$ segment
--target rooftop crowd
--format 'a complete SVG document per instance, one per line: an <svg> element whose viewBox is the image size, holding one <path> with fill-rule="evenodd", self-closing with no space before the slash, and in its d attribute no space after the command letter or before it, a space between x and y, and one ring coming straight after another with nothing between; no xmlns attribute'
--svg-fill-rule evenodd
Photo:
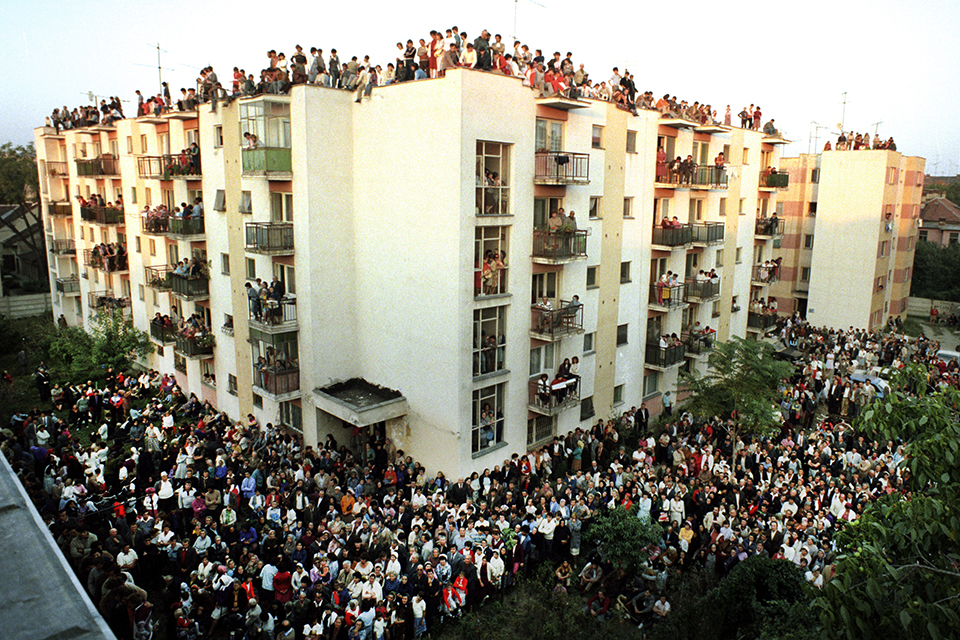
<svg viewBox="0 0 960 640"><path fill-rule="evenodd" d="M103 388L85 382L50 386L50 375L41 364L35 377L41 401L33 411L16 415L0 434L0 445L91 598L120 639L134 638L137 631L163 619L174 638L197 638L232 630L251 638L417 638L504 591L540 564L554 563L557 589L583 592L587 611L602 621L615 617L647 628L670 614L669 594L682 575L696 567L719 579L753 554L790 560L818 587L831 578L835 531L842 521L855 520L872 499L902 490L902 450L897 442L870 442L849 426L880 391L853 373L917 361L930 365L929 385L958 385L958 366L937 361L938 344L922 338L911 344L901 335L813 327L796 316L778 318L779 341L802 354L792 377L781 385L783 426L778 436L735 438L734 416L706 418L689 415L665 400L663 431L655 430L646 406L553 439L546 445L465 478L447 479L441 470L428 470L378 432L355 429L314 446L251 415L237 421L178 388L174 376L153 371L129 375L109 370ZM636 575L611 565L588 541L591 521L617 505L636 509L639 519L662 523L663 534ZM80 432L93 431L90 445L81 445Z"/></svg>

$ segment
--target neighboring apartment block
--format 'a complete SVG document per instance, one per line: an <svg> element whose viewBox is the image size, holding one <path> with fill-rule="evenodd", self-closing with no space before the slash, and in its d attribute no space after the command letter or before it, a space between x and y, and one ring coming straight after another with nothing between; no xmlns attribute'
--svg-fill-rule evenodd
<svg viewBox="0 0 960 640"><path fill-rule="evenodd" d="M780 248L783 259L780 282L772 288L780 314L798 311L814 324L823 326L876 328L882 326L890 316L904 316L907 310L914 255L918 234L925 161L921 158L904 156L897 152L878 150L874 151L833 151L782 159L780 169L789 173L789 188L783 199L780 215L784 220L785 232Z"/></svg>
<svg viewBox="0 0 960 640"><path fill-rule="evenodd" d="M945 247L955 244L960 243L960 208L951 201L944 197L937 197L923 204L920 217L919 241L927 241Z"/></svg>
<svg viewBox="0 0 960 640"><path fill-rule="evenodd" d="M756 220L774 213L787 176L769 180L766 169L779 165L780 138L737 128L700 125L642 110L637 117L602 101L540 98L513 77L455 69L443 78L378 87L370 100L355 105L354 94L315 86L294 86L291 95L247 98L193 112L123 120L112 126L62 132L39 128L36 136L55 301L54 316L64 313L70 323L87 323L104 301L129 308L134 324L152 333L160 349L144 366L176 374L180 386L236 417L247 413L302 433L308 445L330 434L343 443L356 427L379 430L430 468L457 475L493 466L559 435L646 402L656 414L662 393L676 390L680 368L703 367L711 339L760 334L770 327L747 312L749 299L769 296L775 277L757 278L758 264L774 258L782 229ZM216 344L200 344L156 329L149 321L157 314L201 314L216 333ZM204 220L172 220L166 229L150 228L139 215L144 206L179 205L203 193ZM287 296L258 315L248 305L246 282L275 277L284 282ZM102 240L127 243L129 268L109 271L84 258L89 245ZM544 399L536 387L541 374L552 380L564 359L579 358L578 382ZM168 156L196 141L201 147L201 174L173 175ZM96 192L109 201L123 195L124 216L81 209L72 196ZM191 279L168 273L172 262L191 255L209 262L209 274ZM681 176L657 164L660 146L670 159L689 156L699 166ZM550 234L550 216L561 209L576 213L577 231ZM494 282L482 276L487 252L499 254L505 265ZM690 333L698 324L717 332L705 341ZM680 276L675 286L657 285L668 270ZM677 334L683 344L660 346L663 334ZM258 148L245 148L244 132L258 136ZM698 272L714 269L720 280L696 279ZM664 229L660 220L677 216L679 225ZM720 152L727 160L723 169L713 164ZM552 311L537 307L546 296Z"/></svg>

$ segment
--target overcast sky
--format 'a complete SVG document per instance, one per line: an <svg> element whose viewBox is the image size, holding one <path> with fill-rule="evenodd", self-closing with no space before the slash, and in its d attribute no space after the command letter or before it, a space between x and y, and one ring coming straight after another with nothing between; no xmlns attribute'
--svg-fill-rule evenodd
<svg viewBox="0 0 960 640"><path fill-rule="evenodd" d="M960 172L960 120L954 111L960 102L960 3L956 0L809 1L792 5L725 2L634 2L551 0L492 0L448 3L324 2L270 3L245 1L167 0L159 3L101 0L40 3L0 0L0 55L6 70L0 79L0 142L27 143L55 106L87 104L87 91L134 101L136 88L148 93L158 87L156 43L160 43L163 77L174 91L193 85L199 68L211 63L226 85L234 65L256 72L266 65L265 51L273 48L291 55L296 44L338 49L342 58L367 55L384 66L395 58L395 43L456 25L474 37L483 27L511 42L516 9L518 38L533 49L571 51L596 81L608 78L614 64L635 73L638 89L711 103L721 114L728 103L735 113L748 103L758 103L794 143L784 150L785 156L807 152L815 121L822 125L818 148L844 118L845 129L873 133L878 121L881 137L894 137L901 152L927 158L927 173L954 174Z"/></svg>

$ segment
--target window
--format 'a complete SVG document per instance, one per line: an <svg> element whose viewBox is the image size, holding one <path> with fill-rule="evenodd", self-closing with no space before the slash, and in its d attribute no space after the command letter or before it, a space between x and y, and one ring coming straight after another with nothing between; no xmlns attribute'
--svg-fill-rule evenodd
<svg viewBox="0 0 960 640"><path fill-rule="evenodd" d="M256 280L256 267L255 260L251 258L246 258L246 278L249 280Z"/></svg>
<svg viewBox="0 0 960 640"><path fill-rule="evenodd" d="M748 164L749 162L749 150L748 148L744 148L742 152L742 164Z"/></svg>
<svg viewBox="0 0 960 640"><path fill-rule="evenodd" d="M509 215L510 209L509 189L510 181L510 155L511 145L492 142L477 141L476 174L476 215Z"/></svg>
<svg viewBox="0 0 960 640"><path fill-rule="evenodd" d="M547 344L543 346L531 349L530 354L530 370L529 374L531 377L536 376L544 372L552 372L554 368L554 344Z"/></svg>
<svg viewBox="0 0 960 640"><path fill-rule="evenodd" d="M810 267L801 267L800 278L800 282L809 282L810 278Z"/></svg>
<svg viewBox="0 0 960 640"><path fill-rule="evenodd" d="M703 199L697 198L693 198L689 200L688 215L688 221L699 221L702 219L703 203Z"/></svg>
<svg viewBox="0 0 960 640"><path fill-rule="evenodd" d="M637 153L637 131L627 131L626 145L626 149L627 153Z"/></svg>
<svg viewBox="0 0 960 640"><path fill-rule="evenodd" d="M920 230L918 235L919 241L924 242L928 241L928 231L924 230Z"/></svg>
<svg viewBox="0 0 960 640"><path fill-rule="evenodd" d="M633 218L633 197L625 197L623 205L623 216L625 219L629 219Z"/></svg>
<svg viewBox="0 0 960 640"><path fill-rule="evenodd" d="M140 154L147 154L148 148L147 135L143 134L140 137Z"/></svg>
<svg viewBox="0 0 960 640"><path fill-rule="evenodd" d="M503 441L503 429L504 419L503 414L505 385L503 383L489 386L473 392L472 411L472 450L474 454L480 453Z"/></svg>
<svg viewBox="0 0 960 640"><path fill-rule="evenodd" d="M272 263L273 269L273 273L285 286L287 294L296 294L296 286L295 267L274 262Z"/></svg>
<svg viewBox="0 0 960 640"><path fill-rule="evenodd" d="M146 186L144 197L144 204L152 207L152 188Z"/></svg>
<svg viewBox="0 0 960 640"><path fill-rule="evenodd" d="M152 256L156 256L156 242L154 239L150 238L148 241L149 247L149 254Z"/></svg>
<svg viewBox="0 0 960 640"><path fill-rule="evenodd" d="M266 100L260 100L241 104L239 124L240 139L243 140L243 133L248 132L257 136L261 147L290 149L291 142L290 105L285 102Z"/></svg>
<svg viewBox="0 0 960 640"><path fill-rule="evenodd" d="M661 220L665 217L669 217L670 213L670 199L666 198L660 198L654 200L654 214L655 220Z"/></svg>
<svg viewBox="0 0 960 640"><path fill-rule="evenodd" d="M546 229L548 225L548 219L553 213L558 211L563 206L563 202L562 198L551 197L553 198L534 198L534 230Z"/></svg>
<svg viewBox="0 0 960 640"><path fill-rule="evenodd" d="M621 384L614 387L613 396L613 401L614 405L622 404L623 402L624 391L625 385Z"/></svg>
<svg viewBox="0 0 960 640"><path fill-rule="evenodd" d="M739 215L745 215L746 213L746 198L742 198L740 199L739 210Z"/></svg>
<svg viewBox="0 0 960 640"><path fill-rule="evenodd" d="M215 127L214 146L218 148L223 147L223 128L221 124Z"/></svg>
<svg viewBox="0 0 960 640"><path fill-rule="evenodd" d="M225 190L217 190L213 207L213 210L222 212L226 210L225 195Z"/></svg>
<svg viewBox="0 0 960 640"><path fill-rule="evenodd" d="M137 191L135 187L131 187L130 191L131 195L130 200L132 204L136 204L137 202Z"/></svg>
<svg viewBox="0 0 960 640"><path fill-rule="evenodd" d="M224 322L222 327L229 335L233 335L234 321L234 317L230 314L224 314Z"/></svg>
<svg viewBox="0 0 960 640"><path fill-rule="evenodd" d="M584 335L584 340L583 349L584 353L590 353L594 352L595 333L591 332Z"/></svg>
<svg viewBox="0 0 960 640"><path fill-rule="evenodd" d="M186 373L186 358L178 353L174 351L174 368L182 373Z"/></svg>
<svg viewBox="0 0 960 640"><path fill-rule="evenodd" d="M139 236L135 236L135 252L138 253L142 253L142 248L141 237Z"/></svg>
<svg viewBox="0 0 960 640"><path fill-rule="evenodd" d="M601 196L591 196L589 200L589 219L601 219Z"/></svg>
<svg viewBox="0 0 960 640"><path fill-rule="evenodd" d="M597 288L597 278L598 266L587 266L586 284L587 288Z"/></svg>
<svg viewBox="0 0 960 640"><path fill-rule="evenodd" d="M811 173L811 177L810 179L811 183L818 183L819 181L820 173L820 169L816 168L818 169L812 169Z"/></svg>
<svg viewBox="0 0 960 640"><path fill-rule="evenodd" d="M960 241L960 233L955 232L951 232L949 236L949 241L947 242L951 245L956 244Z"/></svg>
<svg viewBox="0 0 960 640"><path fill-rule="evenodd" d="M622 262L620 268L620 280L621 284L629 283L631 281L630 274L630 262Z"/></svg>
<svg viewBox="0 0 960 640"><path fill-rule="evenodd" d="M141 284L142 285L138 285L138 292L139 300L141 301L145 301L145 286Z"/></svg>
<svg viewBox="0 0 960 640"><path fill-rule="evenodd" d="M659 390L659 371L649 371L644 377L644 382L643 397L645 398L657 394Z"/></svg>
<svg viewBox="0 0 960 640"><path fill-rule="evenodd" d="M558 297L557 272L547 272L532 275L531 304L535 304L545 297L552 301L556 306Z"/></svg>
<svg viewBox="0 0 960 640"><path fill-rule="evenodd" d="M712 303L711 310L711 318L720 318L720 301L718 300Z"/></svg>
<svg viewBox="0 0 960 640"><path fill-rule="evenodd" d="M252 401L254 406L258 408L263 408L263 403L262 396L256 393L252 393Z"/></svg>
<svg viewBox="0 0 960 640"><path fill-rule="evenodd" d="M279 406L280 412L280 424L289 429L297 433L302 433L303 429L302 424L302 415L301 408L292 402L281 402Z"/></svg>
<svg viewBox="0 0 960 640"><path fill-rule="evenodd" d="M811 216L816 216L818 203L816 202L810 202L808 208L808 215Z"/></svg>
<svg viewBox="0 0 960 640"><path fill-rule="evenodd" d="M473 333L473 376L476 377L500 371L505 369L506 306L474 310Z"/></svg>
<svg viewBox="0 0 960 640"><path fill-rule="evenodd" d="M200 360L200 366L201 380L202 384L215 388L216 386L216 379L214 362L211 360Z"/></svg>
<svg viewBox="0 0 960 640"><path fill-rule="evenodd" d="M127 154L132 154L134 153L133 148L133 140L132 136L127 136L126 139Z"/></svg>
<svg viewBox="0 0 960 640"><path fill-rule="evenodd" d="M724 250L719 248L716 252L715 261L715 267L719 268L723 266L723 258Z"/></svg>
<svg viewBox="0 0 960 640"><path fill-rule="evenodd" d="M591 419L595 414L592 396L581 399L580 407L580 420L583 421Z"/></svg>
<svg viewBox="0 0 960 640"><path fill-rule="evenodd" d="M528 420L527 445L531 447L539 443L553 438L556 432L556 417L546 416L539 416L535 418Z"/></svg>
<svg viewBox="0 0 960 640"><path fill-rule="evenodd" d="M536 121L536 151L549 151L554 152L563 150L563 122L558 121L554 121L538 118Z"/></svg>
<svg viewBox="0 0 960 640"><path fill-rule="evenodd" d="M726 212L727 198L720 198L719 203L719 212L718 212L720 216L726 216Z"/></svg>
<svg viewBox="0 0 960 640"><path fill-rule="evenodd" d="M271 221L279 223L286 222L293 222L293 197L292 193L271 193Z"/></svg>
<svg viewBox="0 0 960 640"><path fill-rule="evenodd" d="M894 167L887 167L887 184L895 184L896 182L897 169Z"/></svg>
<svg viewBox="0 0 960 640"><path fill-rule="evenodd" d="M883 258L888 255L888 251L889 241L884 241L880 243L879 250L879 257Z"/></svg>
<svg viewBox="0 0 960 640"><path fill-rule="evenodd" d="M603 126L599 125L592 125L592 135L591 144L592 148L597 149L603 149Z"/></svg>
<svg viewBox="0 0 960 640"><path fill-rule="evenodd" d="M230 258L229 254L223 253L221 255L221 273L224 275L230 275Z"/></svg>
<svg viewBox="0 0 960 640"><path fill-rule="evenodd" d="M736 264L741 264L742 262L742 247L737 247L736 249L735 260Z"/></svg>
<svg viewBox="0 0 960 640"><path fill-rule="evenodd" d="M628 324L622 324L617 327L617 346L620 346L628 342Z"/></svg>
<svg viewBox="0 0 960 640"><path fill-rule="evenodd" d="M506 294L508 290L507 286L508 282L507 278L508 236L509 227L503 226L483 227L475 228L474 263L474 297Z"/></svg>
<svg viewBox="0 0 960 640"><path fill-rule="evenodd" d="M252 213L252 198L251 191L241 191L241 195L240 202L237 210L241 213L245 213L249 214ZM218 197L221 192L218 191ZM215 210L218 210L215 205Z"/></svg>
<svg viewBox="0 0 960 640"><path fill-rule="evenodd" d="M804 249L812 249L814 242L814 234L804 234Z"/></svg>

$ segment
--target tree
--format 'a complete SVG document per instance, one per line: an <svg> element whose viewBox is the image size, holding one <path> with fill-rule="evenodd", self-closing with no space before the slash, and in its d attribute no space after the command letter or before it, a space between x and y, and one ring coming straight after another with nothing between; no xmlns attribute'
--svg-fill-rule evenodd
<svg viewBox="0 0 960 640"><path fill-rule="evenodd" d="M763 434L770 433L780 427L778 410L779 396L779 386L792 372L791 364L775 359L773 346L766 342L733 337L727 342L717 342L708 358L708 372L702 375L698 371L683 372L682 379L686 382L690 394L683 407L695 415L729 417L735 412L739 417L734 422L732 435L736 438L741 432Z"/></svg>
<svg viewBox="0 0 960 640"><path fill-rule="evenodd" d="M892 394L875 401L854 426L874 440L903 441L906 496L893 492L870 505L859 519L847 525L837 535L836 576L828 582L815 604L821 620L823 638L954 637L960 624L960 541L956 535L960 528L960 393L956 388L928 389L925 368L913 364L892 381Z"/></svg>
<svg viewBox="0 0 960 640"><path fill-rule="evenodd" d="M32 144L25 146L14 146L10 143L5 143L0 148L0 203L24 205L29 202L35 202L39 189L39 183L35 151Z"/></svg>
<svg viewBox="0 0 960 640"><path fill-rule="evenodd" d="M913 273L911 284L912 296L960 302L960 244L955 244L945 247L929 242L918 242L915 251Z"/></svg>
<svg viewBox="0 0 960 640"><path fill-rule="evenodd" d="M628 511L621 504L616 507L598 516L589 528L589 537L597 542L597 547L603 558L628 571L636 572L649 556L646 548L662 539L663 529L658 523L644 521L638 518L636 505Z"/></svg>
<svg viewBox="0 0 960 640"><path fill-rule="evenodd" d="M134 327L120 309L101 309L89 334L80 328L69 327L60 331L50 344L50 354L68 380L104 377L108 368L118 371L127 370L136 359L144 358L153 351L153 346L147 333Z"/></svg>

